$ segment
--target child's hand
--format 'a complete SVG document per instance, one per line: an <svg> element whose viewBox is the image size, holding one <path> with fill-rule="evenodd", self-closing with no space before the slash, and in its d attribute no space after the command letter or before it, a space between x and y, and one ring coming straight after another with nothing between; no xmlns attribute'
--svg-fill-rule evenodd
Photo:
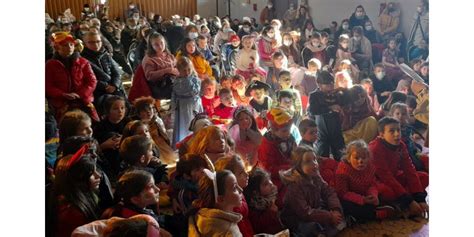
<svg viewBox="0 0 474 237"><path fill-rule="evenodd" d="M337 225L341 223L343 219L342 214L338 211L330 211L331 215L332 224L335 225Z"/></svg>
<svg viewBox="0 0 474 237"><path fill-rule="evenodd" d="M120 144L121 136L122 135L116 135L118 136L114 136L108 139L100 145L101 149L105 149L103 150L110 149L118 149Z"/></svg>
<svg viewBox="0 0 474 237"><path fill-rule="evenodd" d="M76 93L64 93L63 95L67 100L71 100L78 99L81 97Z"/></svg>
<svg viewBox="0 0 474 237"><path fill-rule="evenodd" d="M278 212L278 207L275 203L275 201L273 201L271 207L270 205L270 210L274 212Z"/></svg>
<svg viewBox="0 0 474 237"><path fill-rule="evenodd" d="M409 213L410 215L421 216L422 214L422 209L420 205L416 201L412 201L409 206Z"/></svg>
<svg viewBox="0 0 474 237"><path fill-rule="evenodd" d="M392 93L388 91L384 91L386 92L382 92L381 95L382 96L386 97L384 96L388 96Z"/></svg>
<svg viewBox="0 0 474 237"><path fill-rule="evenodd" d="M364 203L367 204L371 204L375 206L376 206L380 203L379 202L378 198L372 195L367 195L369 196L365 196L364 199Z"/></svg>

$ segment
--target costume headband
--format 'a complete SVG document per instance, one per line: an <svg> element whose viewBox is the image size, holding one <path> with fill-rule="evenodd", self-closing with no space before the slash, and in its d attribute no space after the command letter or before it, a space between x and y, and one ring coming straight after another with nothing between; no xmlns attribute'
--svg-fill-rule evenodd
<svg viewBox="0 0 474 237"><path fill-rule="evenodd" d="M85 154L89 152L89 143L84 145L71 157L66 166L68 170L69 169L80 160L83 156Z"/></svg>

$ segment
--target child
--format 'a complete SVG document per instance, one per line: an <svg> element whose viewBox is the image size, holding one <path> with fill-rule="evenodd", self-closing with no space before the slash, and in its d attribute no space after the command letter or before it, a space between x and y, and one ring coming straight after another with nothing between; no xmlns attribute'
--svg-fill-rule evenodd
<svg viewBox="0 0 474 237"><path fill-rule="evenodd" d="M199 181L199 198L192 203L195 209L189 218L188 230L189 236L234 236L238 237L242 235L238 228L238 224L242 219L242 215L233 211L233 209L242 205L242 190L239 186L236 178L234 174L227 170L220 171L216 173L211 173L208 169Z"/></svg>
<svg viewBox="0 0 474 237"><path fill-rule="evenodd" d="M193 154L197 154L202 155L206 154L212 162L214 162L221 158L225 156L225 154L231 150L227 134L217 126L212 125L203 128L190 140L189 147L187 152Z"/></svg>
<svg viewBox="0 0 474 237"><path fill-rule="evenodd" d="M336 71L336 69L340 69L340 65L343 60L348 60L350 63L350 67L353 78L357 80L358 78L359 73L359 69L355 64L356 60L353 58L351 53L349 49L349 43L350 39L348 35L347 34L343 34L339 36L338 43L338 47L336 53L336 61L333 70Z"/></svg>
<svg viewBox="0 0 474 237"><path fill-rule="evenodd" d="M327 57L325 49L325 47L321 42L321 35L318 31L314 31L311 36L309 40L305 43L305 47L303 48L301 52L303 60L304 66L307 66L310 59L315 58L316 58L321 62L325 62L327 61Z"/></svg>
<svg viewBox="0 0 474 237"><path fill-rule="evenodd" d="M56 236L61 237L70 236L73 230L77 227L98 219L99 212L98 199L95 193L99 188L101 177L99 173L96 169L96 162L92 154L89 153L89 145L83 145L74 155L65 157L59 161L55 170L54 191L54 200L52 216L53 229Z"/></svg>
<svg viewBox="0 0 474 237"><path fill-rule="evenodd" d="M282 222L293 232L299 235L306 236L316 236L319 234L325 234L325 236L334 236L345 226L342 213L342 208L336 193L322 178L319 173L317 157L313 149L305 146L301 146L292 152L292 159L294 164L289 170L279 172L282 180L287 186L287 191L285 195L283 208L281 214Z"/></svg>
<svg viewBox="0 0 474 237"><path fill-rule="evenodd" d="M262 113L266 115L266 112L271 108L272 104L272 100L270 96L268 96L268 91L270 90L270 86L264 82L256 80L257 81L251 81L247 88L245 92L246 96L251 96L252 98L249 103L253 108L257 112L261 115Z"/></svg>
<svg viewBox="0 0 474 237"><path fill-rule="evenodd" d="M259 59L256 48L255 44L255 40L251 35L247 35L242 37L242 41L241 48L238 52L236 56L236 74L241 75L245 78L246 82L250 79L252 74L257 74L263 77L267 76L266 75L266 71L258 65Z"/></svg>
<svg viewBox="0 0 474 237"><path fill-rule="evenodd" d="M139 117L139 119L148 125L151 137L153 141L159 149L160 155L160 159L164 163L168 165L173 165L176 163L177 157L174 151L171 147L171 142L168 135L165 125L163 121L159 116L156 110L155 103L156 101L151 97L142 97L135 100L134 103L135 110Z"/></svg>
<svg viewBox="0 0 474 237"><path fill-rule="evenodd" d="M215 107L217 107L220 103L219 97L216 93L216 81L211 79L206 79L202 81L201 85L202 93L201 100L203 108L207 115L211 117L214 112Z"/></svg>
<svg viewBox="0 0 474 237"><path fill-rule="evenodd" d="M117 204L113 207L105 210L101 217L102 219L106 219L115 216L124 218L128 218L140 214L145 214L149 215L159 222L160 218L152 209L146 208L153 205L158 205L160 188L155 185L155 180L151 174L142 170L131 170L122 175L118 181L115 193Z"/></svg>
<svg viewBox="0 0 474 237"><path fill-rule="evenodd" d="M216 171L228 170L232 172L235 176L237 180L237 184L243 189L247 187L249 179L249 176L246 170L244 162L239 155L230 155L225 157L218 160L215 164ZM251 223L248 216L249 212L248 206L244 197L242 200L242 205L233 209L233 211L242 215L242 220L238 223L239 229L243 237L253 237L254 233Z"/></svg>
<svg viewBox="0 0 474 237"><path fill-rule="evenodd" d="M390 109L392 105L398 102L405 103L407 96L407 95L401 92L396 91L392 91L389 96L387 100L381 105L381 109L379 112L379 116L384 116L389 114Z"/></svg>
<svg viewBox="0 0 474 237"><path fill-rule="evenodd" d="M318 76L319 72L321 68L321 63L318 59L314 58L313 58L308 61L308 69L305 73L304 77L299 85L301 96L309 96L309 94L318 88L317 85L316 79Z"/></svg>
<svg viewBox="0 0 474 237"><path fill-rule="evenodd" d="M246 95L245 93L247 84L243 76L239 75L234 75L232 78L232 84L231 89L232 93L237 105L240 106L247 106L249 103L251 98L247 96Z"/></svg>
<svg viewBox="0 0 474 237"><path fill-rule="evenodd" d="M267 76L265 82L271 86L271 92L272 96L275 91L279 90L280 86L278 81L280 72L283 70L287 70L287 58L282 52L278 51L272 55L271 59L271 63L272 63L268 70ZM290 85L291 83L291 78L290 80Z"/></svg>
<svg viewBox="0 0 474 237"><path fill-rule="evenodd" d="M170 180L170 187L168 190L167 194L170 198L172 202L173 214L173 220L170 224L174 227L170 227L170 230L177 230L174 236L180 236L187 237L187 231L182 231L187 229L187 221L186 216L192 207L192 203L198 196L198 182L204 173L202 169L209 168L204 157L202 156L189 153L185 155L177 162L176 171L172 173Z"/></svg>
<svg viewBox="0 0 474 237"><path fill-rule="evenodd" d="M140 135L145 136L150 139L152 139L149 129L148 125L140 120L132 120L126 125L122 134L122 138L120 144L122 144L125 138L127 138L134 135ZM159 158L160 156L160 152L158 147L153 141L152 144L152 155Z"/></svg>
<svg viewBox="0 0 474 237"><path fill-rule="evenodd" d="M175 111L174 118L173 140L172 147L176 147L176 143L188 136L190 132L186 129L195 114L203 112L203 108L201 103L201 99L199 95L201 88L201 82L197 77L194 71L192 62L186 57L178 59L177 68L180 73L180 75L175 79L173 84L172 103L171 107Z"/></svg>
<svg viewBox="0 0 474 237"><path fill-rule="evenodd" d="M105 119L101 120L94 128L94 136L98 141L105 158L110 165L110 173L107 174L113 184L117 179L117 176L120 171L120 164L119 153L118 151L123 130L125 126L130 120L126 115L126 107L124 98L119 96L112 95L105 100L104 109L105 113Z"/></svg>
<svg viewBox="0 0 474 237"><path fill-rule="evenodd" d="M341 118L342 106L345 106L348 102L348 94L346 89L342 89L334 90L334 79L329 72L322 71L317 80L319 89L318 89L310 94L308 112L312 116L314 116L318 129L318 138L317 145L318 155L325 157L329 157L330 151L332 154L334 159L340 160L341 156L341 150L345 148L341 127Z"/></svg>
<svg viewBox="0 0 474 237"><path fill-rule="evenodd" d="M214 112L212 116L212 122L215 124L222 124L226 125L230 123L232 118L232 114L233 114L235 107L236 109L234 99L230 90L224 88L219 91L219 99L221 103L216 107L215 106Z"/></svg>
<svg viewBox="0 0 474 237"><path fill-rule="evenodd" d="M248 181L248 185L244 190L244 195L249 208L249 218L255 233L262 233L275 234L284 229L284 228L280 220L278 207L276 203L278 191L276 186L272 183L271 178L269 173L262 169L256 167L250 172L250 176Z"/></svg>
<svg viewBox="0 0 474 237"><path fill-rule="evenodd" d="M229 136L234 140L235 144L235 152L239 154L246 159L249 165L255 165L257 161L257 152L258 148L261 143L262 137L257 127L257 123L254 116L252 111L249 108L241 106L236 109L233 115L233 119L232 123L229 128Z"/></svg>
<svg viewBox="0 0 474 237"><path fill-rule="evenodd" d="M359 75L360 75L359 71L353 69L353 63L351 63L351 61L347 59L345 59L340 62L339 66L335 72L335 73L342 72L346 72L348 77L349 78L351 82L358 83L359 81Z"/></svg>
<svg viewBox="0 0 474 237"><path fill-rule="evenodd" d="M58 129L59 127L59 144L57 157L62 157L63 144L66 139L72 136L79 136L92 137L93 131L91 127L91 119L86 113L81 110L75 110L66 112L59 124Z"/></svg>
<svg viewBox="0 0 474 237"><path fill-rule="evenodd" d="M373 82L369 79L371 78L365 78L367 79L363 79L360 84L366 91L369 98L369 102L371 106L377 114L380 109L380 103L378 102L378 98L373 86Z"/></svg>
<svg viewBox="0 0 474 237"><path fill-rule="evenodd" d="M393 207L387 206L378 207L380 203L378 196L378 191L376 186L375 169L370 160L370 153L367 144L362 140L356 140L351 142L347 145L346 154L342 161L339 164L336 173L336 184L335 188L340 199L346 215L353 217L357 221L366 221L378 219L379 220L393 217L395 213Z"/></svg>
<svg viewBox="0 0 474 237"><path fill-rule="evenodd" d="M394 202L403 210L408 210L410 215L421 216L428 211L428 206L425 199L426 195L425 189L427 185L428 174L416 171L410 158L405 143L401 142L400 121L390 117L384 117L378 122L379 136L369 144L369 148L374 158L373 163L375 167L375 175L380 182L377 186L381 197L381 201ZM421 180L426 181L422 184Z"/></svg>
<svg viewBox="0 0 474 237"><path fill-rule="evenodd" d="M152 174L154 178L157 182L158 186L165 188L168 181L166 164L162 164L162 162L155 156L153 156L153 141L149 137L142 135L134 135L124 139L120 147L120 158L125 162L126 170L132 170L137 169L144 170Z"/></svg>
<svg viewBox="0 0 474 237"><path fill-rule="evenodd" d="M220 80L220 89L225 88L229 89L230 91L232 88L232 77L227 75L223 75Z"/></svg>
<svg viewBox="0 0 474 237"><path fill-rule="evenodd" d="M291 92L293 91L286 90L283 90L279 91L277 100L278 102L277 106L287 110L291 115L292 116L292 120L297 122L298 124L301 117L295 115L294 108L294 93ZM297 143L298 145L301 140L301 135L298 130L294 122L291 126L291 134L295 139L296 145Z"/></svg>
<svg viewBox="0 0 474 237"><path fill-rule="evenodd" d="M386 77L385 72L385 67L382 63L378 63L374 65L374 67L373 72L369 76L373 84L373 88L375 92L380 103L381 104L385 102L389 96L391 91L395 90L395 85L392 84L390 80Z"/></svg>
<svg viewBox="0 0 474 237"><path fill-rule="evenodd" d="M185 155L189 145L190 144L188 144L192 137L202 128L203 128L213 124L212 123L206 113L196 114L195 117L191 121L188 129L191 133L181 141L180 142L176 144L176 149L177 148L179 152L179 156Z"/></svg>
<svg viewBox="0 0 474 237"><path fill-rule="evenodd" d="M317 136L317 126L314 120L306 118L301 121L298 127L300 133L302 137L302 139L299 144L301 147L301 145L305 145L315 149L315 143L318 137Z"/></svg>
<svg viewBox="0 0 474 237"><path fill-rule="evenodd" d="M301 98L300 94L298 90L294 89L291 83L291 77L290 72L286 70L282 70L278 75L278 82L280 87L279 91L282 90L287 90L293 93L294 95L294 100L293 102L295 115L298 119L299 118L303 115L302 109L302 105ZM278 95L278 90L277 93Z"/></svg>
<svg viewBox="0 0 474 237"><path fill-rule="evenodd" d="M268 25L264 27L262 31L261 36L258 40L257 44L258 53L260 60L260 65L261 65L268 68L268 67L272 67L272 56L277 50L279 46L277 44L275 31L271 25Z"/></svg>
<svg viewBox="0 0 474 237"><path fill-rule="evenodd" d="M258 153L259 166L270 172L272 181L278 188L280 195L283 195L282 184L280 180L278 172L281 170L285 170L291 167L291 152L297 145L293 136L291 136L291 129L293 122L291 114L285 109L278 107L272 109L268 112L267 117L269 124L270 130L266 132L263 137L261 145L259 146Z"/></svg>
<svg viewBox="0 0 474 237"><path fill-rule="evenodd" d="M389 81L390 80L391 81L393 85L397 85L399 81L404 74L398 66L399 65L398 61L399 53L397 47L396 40L395 38L391 38L388 42L387 48L383 51L382 62L385 67L386 74Z"/></svg>
<svg viewBox="0 0 474 237"><path fill-rule="evenodd" d="M365 90L362 86L356 85L349 90L350 103L344 107L343 120L341 127L342 127L344 140L346 144L354 140L361 139L367 142L369 142L374 139L377 135L377 125L376 114L373 110L369 103L369 99Z"/></svg>
<svg viewBox="0 0 474 237"><path fill-rule="evenodd" d="M398 102L392 105L390 111L388 115L396 119L400 122L401 128L401 135L402 141L407 145L408 153L417 171L426 171L425 167L420 159L417 154L421 151L419 151L416 146L417 144L413 141L412 136L414 132L414 128L408 124L408 106L403 103Z"/></svg>
<svg viewBox="0 0 474 237"><path fill-rule="evenodd" d="M335 74L335 88L343 88L348 89L352 88L353 84L352 78L351 78L350 74L346 71L340 71Z"/></svg>

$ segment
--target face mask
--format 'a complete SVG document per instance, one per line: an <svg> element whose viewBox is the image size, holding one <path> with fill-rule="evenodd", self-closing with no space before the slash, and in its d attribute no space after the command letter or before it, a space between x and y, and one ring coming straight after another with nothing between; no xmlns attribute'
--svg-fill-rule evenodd
<svg viewBox="0 0 474 237"><path fill-rule="evenodd" d="M311 44L315 47L317 47L321 44L318 42L313 42Z"/></svg>
<svg viewBox="0 0 474 237"><path fill-rule="evenodd" d="M292 41L290 40L284 40L283 44L286 46L290 46L292 43Z"/></svg>
<svg viewBox="0 0 474 237"><path fill-rule="evenodd" d="M250 28L248 27L243 27L244 32L248 32L246 33L250 32Z"/></svg>
<svg viewBox="0 0 474 237"><path fill-rule="evenodd" d="M130 9L134 9L134 5L130 5L129 7Z"/></svg>
<svg viewBox="0 0 474 237"><path fill-rule="evenodd" d="M418 8L417 6L417 11L418 13L422 13L423 11L423 9L420 5Z"/></svg>
<svg viewBox="0 0 474 237"><path fill-rule="evenodd" d="M133 30L137 28L136 24L135 26L128 26L129 28Z"/></svg>
<svg viewBox="0 0 474 237"><path fill-rule="evenodd" d="M349 74L353 73L352 72L352 70L350 69L343 69Z"/></svg>
<svg viewBox="0 0 474 237"><path fill-rule="evenodd" d="M89 8L84 8L85 11L89 11Z"/></svg>
<svg viewBox="0 0 474 237"><path fill-rule="evenodd" d="M268 4L267 7L271 9L273 6L272 4Z"/></svg>
<svg viewBox="0 0 474 237"><path fill-rule="evenodd" d="M268 37L273 38L275 35L275 33L268 33L268 35L267 33Z"/></svg>
<svg viewBox="0 0 474 237"><path fill-rule="evenodd" d="M215 25L217 28L221 28L221 26L222 28L221 23L215 23Z"/></svg>
<svg viewBox="0 0 474 237"><path fill-rule="evenodd" d="M355 37L353 38L357 41L360 41L361 39L361 37Z"/></svg>
<svg viewBox="0 0 474 237"><path fill-rule="evenodd" d="M360 12L356 12L355 16L357 17L355 18L362 19L363 17L363 13Z"/></svg>
<svg viewBox="0 0 474 237"><path fill-rule="evenodd" d="M385 74L386 73L382 71L382 72L375 73L376 78L380 80L382 80L384 78Z"/></svg>
<svg viewBox="0 0 474 237"><path fill-rule="evenodd" d="M366 31L371 31L372 30L372 26L370 25L366 26L365 27Z"/></svg>
<svg viewBox="0 0 474 237"><path fill-rule="evenodd" d="M345 30L349 29L349 25L348 24L344 24L343 23L342 28Z"/></svg>
<svg viewBox="0 0 474 237"><path fill-rule="evenodd" d="M176 26L181 27L184 25L181 23L176 23Z"/></svg>
<svg viewBox="0 0 474 237"><path fill-rule="evenodd" d="M189 32L188 34L189 38L194 39L198 37L198 33L196 32Z"/></svg>

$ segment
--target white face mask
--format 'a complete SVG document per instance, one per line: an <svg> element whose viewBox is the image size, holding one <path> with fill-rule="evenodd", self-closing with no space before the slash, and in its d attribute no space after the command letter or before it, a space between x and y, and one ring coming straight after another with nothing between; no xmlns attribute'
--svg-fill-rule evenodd
<svg viewBox="0 0 474 237"><path fill-rule="evenodd" d="M198 33L196 32L189 32L188 34L189 38L194 39L198 37Z"/></svg>
<svg viewBox="0 0 474 237"><path fill-rule="evenodd" d="M181 23L176 23L176 26L181 27L184 25Z"/></svg>
<svg viewBox="0 0 474 237"><path fill-rule="evenodd" d="M372 26L371 25L367 25L366 27L365 25L365 29L368 31L371 31L372 30Z"/></svg>
<svg viewBox="0 0 474 237"><path fill-rule="evenodd" d="M87 8L84 8L85 11L89 11L89 8L85 7Z"/></svg>
<svg viewBox="0 0 474 237"><path fill-rule="evenodd" d="M233 30L230 28L225 28L224 27L223 32L228 33Z"/></svg>
<svg viewBox="0 0 474 237"><path fill-rule="evenodd" d="M382 80L384 78L385 74L386 73L382 71L382 72L375 73L376 78L380 80Z"/></svg>
<svg viewBox="0 0 474 237"><path fill-rule="evenodd" d="M267 33L268 37L273 38L275 35L275 33Z"/></svg>
<svg viewBox="0 0 474 237"><path fill-rule="evenodd" d="M250 33L250 28L248 27L243 27L243 31L248 33L249 31Z"/></svg>
<svg viewBox="0 0 474 237"><path fill-rule="evenodd" d="M342 29L346 30L349 29L349 25L347 24L343 24L342 27Z"/></svg>
<svg viewBox="0 0 474 237"><path fill-rule="evenodd" d="M290 46L292 43L292 41L290 40L284 40L283 44L286 46Z"/></svg>
<svg viewBox="0 0 474 237"><path fill-rule="evenodd" d="M268 4L267 7L271 9L273 6L272 4Z"/></svg>

